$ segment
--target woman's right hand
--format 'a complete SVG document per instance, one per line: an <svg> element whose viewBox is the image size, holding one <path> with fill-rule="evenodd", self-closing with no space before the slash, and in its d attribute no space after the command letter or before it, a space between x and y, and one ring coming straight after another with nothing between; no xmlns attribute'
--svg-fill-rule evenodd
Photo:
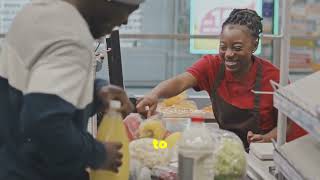
<svg viewBox="0 0 320 180"><path fill-rule="evenodd" d="M149 95L145 95L145 96L137 100L137 104L136 106L137 112L147 117L149 117L155 114L158 102L158 97L154 95L150 94Z"/></svg>

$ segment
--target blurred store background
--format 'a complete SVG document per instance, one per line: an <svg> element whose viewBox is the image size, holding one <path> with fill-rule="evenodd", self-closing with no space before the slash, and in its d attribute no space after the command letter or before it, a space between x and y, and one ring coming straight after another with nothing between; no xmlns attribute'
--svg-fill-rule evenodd
<svg viewBox="0 0 320 180"><path fill-rule="evenodd" d="M204 24L198 29L210 26L214 19L216 24L223 20L223 14L229 13L228 8L221 7L230 7L228 0L215 0L222 5L219 7L209 7L202 11L196 11L202 7L198 4L210 3L215 4L210 0L148 0L129 18L129 25L120 28L122 62L124 79L124 83L129 94L143 94L160 82L174 75L185 71L185 68L189 66L202 56L203 51L196 51L194 49L207 47L197 47L197 42L210 46L211 41L207 39L188 39L190 34L195 35L200 34L204 35L208 34L205 29L195 31L192 27L196 23L196 19L203 16L200 20ZM293 0L291 11L292 24L290 28L291 32L290 71L290 80L294 81L320 69L320 0ZM260 9L260 13L264 18L264 34L268 35L277 34L280 30L279 13L279 0L243 0L247 6ZM0 0L0 46L10 26L12 20L20 9L31 0ZM268 59L277 66L279 66L279 59L273 56L279 49L276 40L268 38L263 38L261 45L261 52L258 56ZM108 70L106 61L104 61L103 68L97 73L97 77L108 78ZM148 35L167 35L165 36L147 36L139 39L129 38L129 34ZM97 50L103 52L104 44ZM97 44L93 44L93 51L94 49ZM178 36L186 38L175 38ZM194 94L191 90L189 93Z"/></svg>

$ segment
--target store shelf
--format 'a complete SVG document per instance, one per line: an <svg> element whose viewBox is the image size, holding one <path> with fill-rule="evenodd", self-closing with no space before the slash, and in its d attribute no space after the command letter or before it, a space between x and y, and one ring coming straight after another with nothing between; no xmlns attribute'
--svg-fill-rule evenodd
<svg viewBox="0 0 320 180"><path fill-rule="evenodd" d="M314 55L315 47L314 43L318 36L309 36L309 19L295 18L294 14L308 14L309 16L318 15L318 11L313 8L311 12L310 7L318 8L318 6L312 5L310 1L303 3L298 3L298 1L291 1L280 1L282 22L282 31L285 37L281 39L280 74L280 85L287 84L289 73L295 77L307 75L308 73L314 73L301 79L297 80L293 83L284 87L280 87L274 94L274 106L279 110L277 127L277 146L273 158L279 174L278 179L281 180L286 179L291 180L320 180L320 173L319 169L320 159L320 112L316 112L320 107L320 73L314 72L316 69L311 66L306 68L299 68L302 64L309 65L309 59L313 59ZM287 116L303 128L309 132L309 135L297 139L285 144L287 124L285 120ZM304 34L298 38L295 33ZM291 45L289 38L287 37L291 37ZM296 53L290 56L292 52ZM291 50L290 45L293 47ZM313 30L315 33L317 30Z"/></svg>
<svg viewBox="0 0 320 180"><path fill-rule="evenodd" d="M274 153L274 162L278 168L282 175L286 176L286 179L303 180L307 179L310 180L316 180L320 179L320 173L319 169L320 161L320 143L310 136L308 135L286 144L276 149Z"/></svg>
<svg viewBox="0 0 320 180"><path fill-rule="evenodd" d="M274 97L274 106L283 113L298 124L298 125L302 127L307 131L318 139L320 140L320 120L318 119L307 111L297 105L286 98L275 92Z"/></svg>
<svg viewBox="0 0 320 180"><path fill-rule="evenodd" d="M300 74L306 74L315 72L316 71L311 68L291 68L290 71L291 74L299 73Z"/></svg>
<svg viewBox="0 0 320 180"><path fill-rule="evenodd" d="M318 72L310 75L276 91L274 95L274 105L278 110L282 112L291 119L306 130L320 142L320 115L316 113L316 109L320 107L320 72Z"/></svg>
<svg viewBox="0 0 320 180"><path fill-rule="evenodd" d="M291 35L292 39L298 39L311 40L315 40L320 39L320 36L318 35L301 35L293 34L295 35Z"/></svg>
<svg viewBox="0 0 320 180"><path fill-rule="evenodd" d="M219 37L219 35L202 35L192 34L194 35L186 34L132 34L134 33L126 34L122 33L120 36L121 39L175 39L180 40L199 39L218 39ZM266 39L269 40L282 38L282 36L271 34L262 34L262 39Z"/></svg>

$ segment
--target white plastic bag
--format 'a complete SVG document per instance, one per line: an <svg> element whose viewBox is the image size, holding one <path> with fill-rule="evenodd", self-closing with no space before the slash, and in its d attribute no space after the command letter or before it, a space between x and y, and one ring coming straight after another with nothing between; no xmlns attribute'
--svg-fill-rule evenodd
<svg viewBox="0 0 320 180"><path fill-rule="evenodd" d="M145 167L144 166L141 170L138 180L152 180L151 177L151 170L149 168Z"/></svg>
<svg viewBox="0 0 320 180"><path fill-rule="evenodd" d="M168 148L162 149L161 148L155 149L153 143L154 138L141 138L143 139L138 139L131 142L130 141L129 147L130 157L136 159L145 167L152 168L157 165L168 165L170 161L171 157L171 153L170 153Z"/></svg>
<svg viewBox="0 0 320 180"><path fill-rule="evenodd" d="M152 180L151 177L151 170L147 167L143 167L142 163L139 160L132 158L130 162L130 175L129 180Z"/></svg>
<svg viewBox="0 0 320 180"><path fill-rule="evenodd" d="M131 141L138 138L139 136L139 127L142 121L142 120L141 116L137 113L130 113L123 121L126 127L128 135L129 140Z"/></svg>
<svg viewBox="0 0 320 180"><path fill-rule="evenodd" d="M142 165L139 160L132 158L130 160L130 173L129 180L140 180L137 178L139 178L142 167Z"/></svg>
<svg viewBox="0 0 320 180"><path fill-rule="evenodd" d="M216 129L211 131L211 136L213 139L216 148L214 152L214 162L215 160L214 166L215 180L236 180L243 179L246 174L247 166L246 153L242 142L238 136L232 132L220 129Z"/></svg>

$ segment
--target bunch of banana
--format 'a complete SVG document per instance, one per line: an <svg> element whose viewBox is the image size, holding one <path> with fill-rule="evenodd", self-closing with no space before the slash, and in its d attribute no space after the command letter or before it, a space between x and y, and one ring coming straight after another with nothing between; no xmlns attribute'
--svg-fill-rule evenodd
<svg viewBox="0 0 320 180"><path fill-rule="evenodd" d="M163 139L166 133L166 129L161 121L162 120L155 119L151 119L142 123L139 127L139 136L140 138L144 138L149 137L147 138Z"/></svg>

